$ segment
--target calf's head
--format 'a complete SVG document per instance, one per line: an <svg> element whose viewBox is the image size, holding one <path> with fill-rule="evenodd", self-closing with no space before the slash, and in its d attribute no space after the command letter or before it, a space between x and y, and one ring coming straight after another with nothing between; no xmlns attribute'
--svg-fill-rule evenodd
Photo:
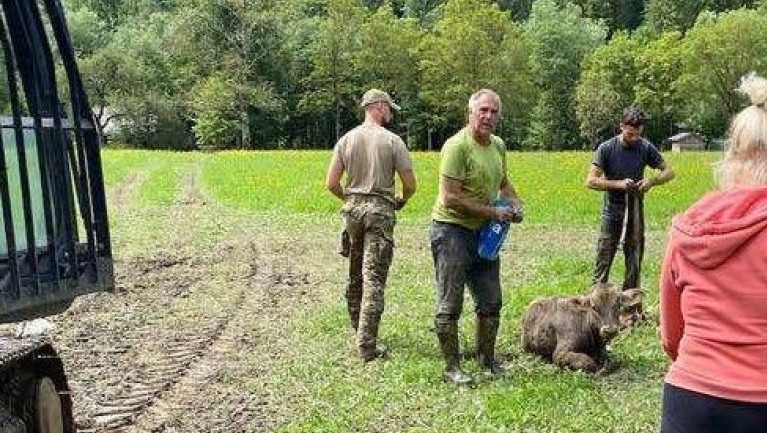
<svg viewBox="0 0 767 433"><path fill-rule="evenodd" d="M587 295L589 305L599 316L601 320L600 331L600 335L604 341L608 341L614 338L620 328L620 316L634 308L641 303L644 292L640 289L633 289L621 291L611 284L601 283L596 283Z"/></svg>

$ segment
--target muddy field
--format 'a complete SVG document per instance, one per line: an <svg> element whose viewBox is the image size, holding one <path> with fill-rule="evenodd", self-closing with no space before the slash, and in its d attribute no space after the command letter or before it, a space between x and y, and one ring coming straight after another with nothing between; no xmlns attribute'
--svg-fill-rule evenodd
<svg viewBox="0 0 767 433"><path fill-rule="evenodd" d="M66 367L73 394L76 422L80 432L168 432L385 433L476 432L583 433L597 431L617 433L648 433L657 431L661 386L668 362L657 337L657 279L665 243L668 218L705 190L702 173L708 173L712 157L692 155L671 162L687 175L655 192L647 204L649 227L643 273L649 321L620 334L611 344L612 370L607 375L588 375L559 369L523 351L520 342L520 318L527 305L537 297L581 293L590 285L600 196L582 187L582 167L591 159L589 154L514 154L512 170L525 200L530 219L513 230L502 253L501 277L504 303L496 352L510 370L503 379L480 382L475 389L457 389L442 382L443 364L433 332L433 264L427 240L429 211L435 197L438 154L416 154L420 191L398 217L395 255L386 290L386 308L378 335L390 351L387 360L363 364L356 355L343 297L347 264L334 252L339 229L338 204L321 186L330 152L254 152L186 153L107 150L105 160L111 235L115 254L116 293L82 296L67 312L52 318L56 325L52 335ZM473 304L467 296L460 326L462 348L474 348ZM617 260L613 282L622 277L622 260ZM478 374L476 362L464 362L469 374Z"/></svg>
<svg viewBox="0 0 767 433"><path fill-rule="evenodd" d="M192 163L182 168L183 194L167 206L146 206L138 203L137 195L146 173L131 173L124 182L108 191L115 252L116 293L82 297L65 313L53 319L56 324L55 342L67 369L75 403L76 422L80 432L252 432L272 430L286 419L279 396L271 395L269 382L290 351L284 337L291 311L312 300L307 288L313 278L292 260L287 243L265 238L260 221L229 213L205 195L201 188L199 168ZM160 225L161 229L154 231L145 228Z"/></svg>

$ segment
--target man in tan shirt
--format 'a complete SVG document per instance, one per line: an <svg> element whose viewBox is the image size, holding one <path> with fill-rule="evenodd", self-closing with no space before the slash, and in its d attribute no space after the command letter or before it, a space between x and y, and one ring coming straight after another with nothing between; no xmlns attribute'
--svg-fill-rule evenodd
<svg viewBox="0 0 767 433"><path fill-rule="evenodd" d="M393 253L393 229L396 222L395 211L401 209L416 190L416 183L408 150L401 138L383 127L393 119L392 111L401 109L386 92L372 89L365 93L360 104L365 112L365 121L338 140L326 178L327 189L344 202L341 212L349 239L349 276L346 297L351 323L357 334L357 344L361 358L367 362L386 355L386 348L377 345L378 328L384 307L384 295L385 285ZM402 182L402 196L395 196L395 171ZM345 187L340 181L346 172Z"/></svg>

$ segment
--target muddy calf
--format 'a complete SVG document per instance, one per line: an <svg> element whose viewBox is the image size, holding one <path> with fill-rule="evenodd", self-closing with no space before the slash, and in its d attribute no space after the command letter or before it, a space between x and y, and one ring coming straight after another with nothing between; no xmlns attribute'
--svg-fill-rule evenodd
<svg viewBox="0 0 767 433"><path fill-rule="evenodd" d="M535 300L528 308L523 317L522 343L525 350L540 356L556 365L591 372L595 372L605 359L605 346L617 334L620 325L619 318L624 310L641 302L642 291L638 289L620 291L610 284L596 284L586 296L564 297L555 297Z"/></svg>

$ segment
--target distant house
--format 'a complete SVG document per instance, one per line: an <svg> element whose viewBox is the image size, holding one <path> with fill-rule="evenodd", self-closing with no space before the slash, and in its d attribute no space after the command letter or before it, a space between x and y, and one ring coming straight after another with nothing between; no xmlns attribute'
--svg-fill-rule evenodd
<svg viewBox="0 0 767 433"><path fill-rule="evenodd" d="M666 139L670 142L672 152L678 152L692 150L706 150L706 141L704 137L699 134L692 132L682 132Z"/></svg>
<svg viewBox="0 0 767 433"><path fill-rule="evenodd" d="M716 138L709 140L707 148L709 150L725 150L727 146L727 139L725 138Z"/></svg>

